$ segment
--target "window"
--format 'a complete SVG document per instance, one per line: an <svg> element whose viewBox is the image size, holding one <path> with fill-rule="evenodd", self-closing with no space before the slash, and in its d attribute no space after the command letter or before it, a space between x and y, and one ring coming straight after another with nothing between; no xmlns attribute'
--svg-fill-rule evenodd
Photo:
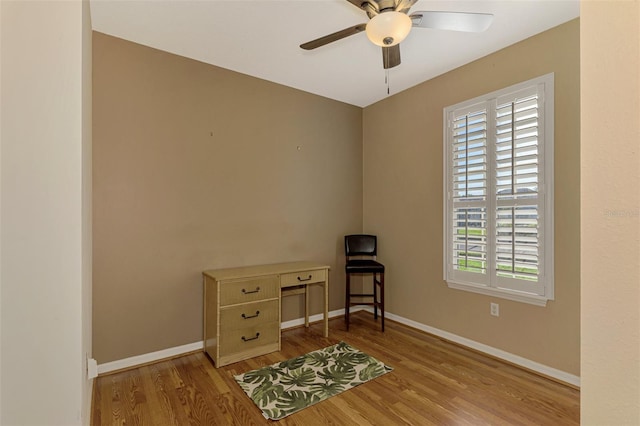
<svg viewBox="0 0 640 426"><path fill-rule="evenodd" d="M449 287L545 306L547 300L552 300L554 291L553 264L553 73L471 100L444 109L444 272L445 280Z"/></svg>

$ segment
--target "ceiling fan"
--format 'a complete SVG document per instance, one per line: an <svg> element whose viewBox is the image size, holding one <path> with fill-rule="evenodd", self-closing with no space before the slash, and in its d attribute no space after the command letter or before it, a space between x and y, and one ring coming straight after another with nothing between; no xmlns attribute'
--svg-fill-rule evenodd
<svg viewBox="0 0 640 426"><path fill-rule="evenodd" d="M365 11L370 19L368 23L359 24L316 39L299 45L302 49L311 50L358 33L365 31L370 41L382 47L383 65L385 70L400 65L400 52L399 43L405 39L412 27L416 27L471 32L483 32L491 25L493 14L458 12L430 11L417 11L409 14L409 10L418 0L346 0L355 6Z"/></svg>

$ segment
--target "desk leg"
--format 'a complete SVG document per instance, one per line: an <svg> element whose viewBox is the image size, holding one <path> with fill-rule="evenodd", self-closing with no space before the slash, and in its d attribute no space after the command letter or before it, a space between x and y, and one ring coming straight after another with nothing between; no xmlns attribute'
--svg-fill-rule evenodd
<svg viewBox="0 0 640 426"><path fill-rule="evenodd" d="M329 283L328 270L327 273L327 277L324 283L324 337L328 337L329 336L328 325L328 317L329 295Z"/></svg>
<svg viewBox="0 0 640 426"><path fill-rule="evenodd" d="M309 286L307 285L304 286L305 292L304 290L305 306L305 327L308 328L309 326L309 296L308 298Z"/></svg>

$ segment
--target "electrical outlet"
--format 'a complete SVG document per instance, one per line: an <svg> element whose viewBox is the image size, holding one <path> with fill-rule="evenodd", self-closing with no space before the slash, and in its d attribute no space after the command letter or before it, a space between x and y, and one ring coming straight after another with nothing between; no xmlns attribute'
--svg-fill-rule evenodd
<svg viewBox="0 0 640 426"><path fill-rule="evenodd" d="M490 312L492 316L494 316L498 317L499 315L499 304L495 303L491 303L490 306Z"/></svg>

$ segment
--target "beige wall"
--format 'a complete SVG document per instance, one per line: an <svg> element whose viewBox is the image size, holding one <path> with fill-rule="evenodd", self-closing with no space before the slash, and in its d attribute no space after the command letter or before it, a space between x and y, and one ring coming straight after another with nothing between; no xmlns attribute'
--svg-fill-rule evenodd
<svg viewBox="0 0 640 426"><path fill-rule="evenodd" d="M528 359L579 376L580 366L580 215L580 181L579 20L574 20L405 91L364 109L364 231L378 234L380 247L379 259L387 265L387 310L397 315ZM442 202L443 198L442 140L443 107L551 72L555 72L555 300L541 307L450 289L443 280ZM490 302L500 303L500 318L490 316Z"/></svg>
<svg viewBox="0 0 640 426"><path fill-rule="evenodd" d="M330 309L340 309L343 301L343 234L362 230L362 109L194 61L94 32L93 119L93 273L93 328L94 358L103 363L202 340L202 304L201 273L203 269L307 259L331 264ZM301 317L303 311L300 297L283 300L283 321ZM312 302L313 313L321 312L319 292Z"/></svg>
<svg viewBox="0 0 640 426"><path fill-rule="evenodd" d="M582 293L582 367L581 420L584 425L640 425L640 5L638 1L601 2L587 1L581 5L582 127L581 163L582 185L581 215L582 221Z"/></svg>

